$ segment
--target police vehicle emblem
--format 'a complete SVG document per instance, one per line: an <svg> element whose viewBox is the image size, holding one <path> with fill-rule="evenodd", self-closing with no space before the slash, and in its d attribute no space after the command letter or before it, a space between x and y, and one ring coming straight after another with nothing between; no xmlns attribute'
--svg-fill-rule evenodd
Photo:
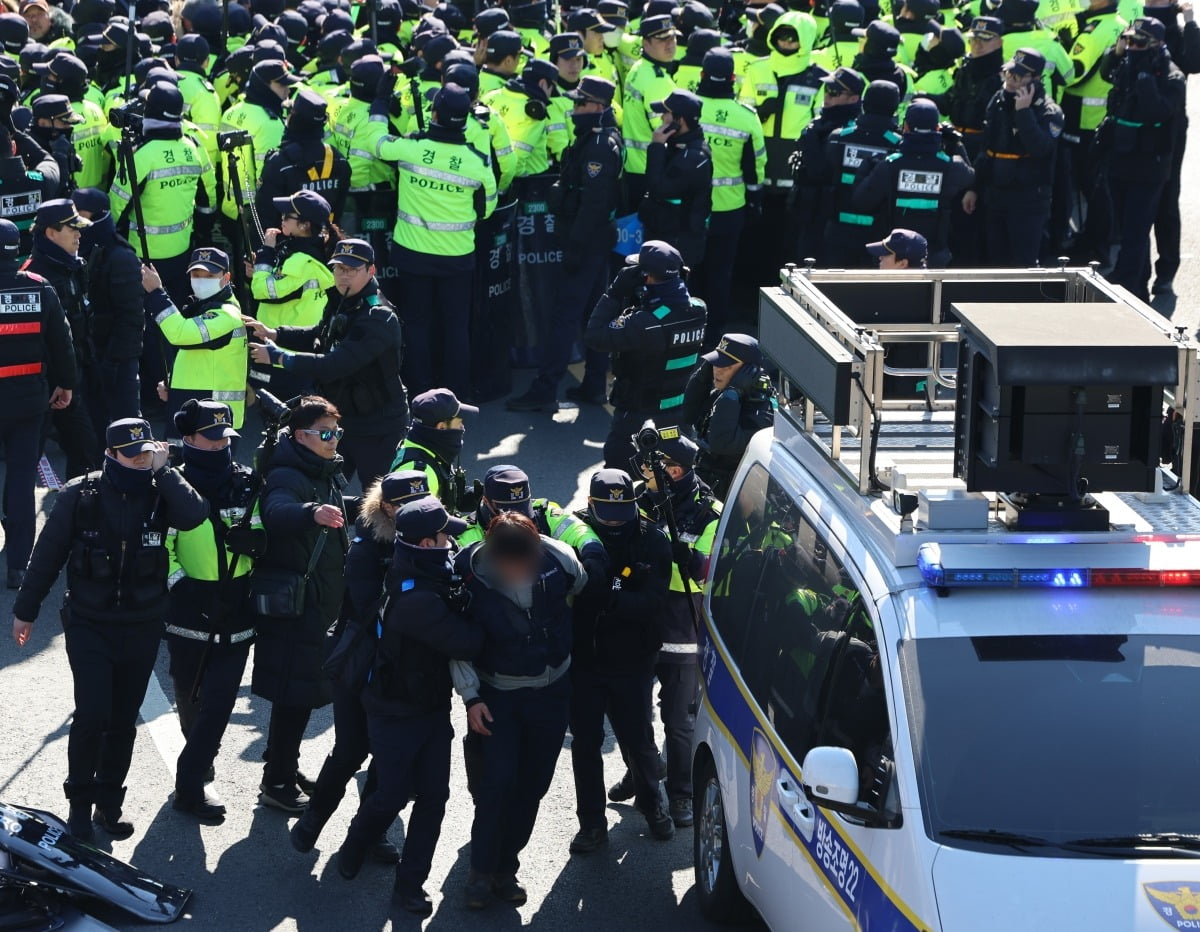
<svg viewBox="0 0 1200 932"><path fill-rule="evenodd" d="M777 769L777 759L768 739L760 729L755 728L751 745L751 807L750 814L753 839L757 857L761 857L765 842L766 833L774 798Z"/></svg>
<svg viewBox="0 0 1200 932"><path fill-rule="evenodd" d="M600 162L586 162L586 172L589 178L596 178L600 173L602 166Z"/></svg>
<svg viewBox="0 0 1200 932"><path fill-rule="evenodd" d="M1185 883L1173 882L1143 883L1144 889L1151 904L1166 923L1176 930L1200 930L1200 884L1193 886Z"/></svg>

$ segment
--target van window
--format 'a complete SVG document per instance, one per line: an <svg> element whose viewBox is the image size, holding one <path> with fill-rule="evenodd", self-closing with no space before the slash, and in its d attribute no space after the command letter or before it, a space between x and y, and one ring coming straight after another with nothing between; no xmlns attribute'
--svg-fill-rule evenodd
<svg viewBox="0 0 1200 932"><path fill-rule="evenodd" d="M751 695L797 762L815 745L834 745L850 748L860 765L862 801L878 789L878 769L892 754L884 684L869 610L846 568L830 550L826 539L782 485L756 465L736 498L716 565L711 604L713 619Z"/></svg>

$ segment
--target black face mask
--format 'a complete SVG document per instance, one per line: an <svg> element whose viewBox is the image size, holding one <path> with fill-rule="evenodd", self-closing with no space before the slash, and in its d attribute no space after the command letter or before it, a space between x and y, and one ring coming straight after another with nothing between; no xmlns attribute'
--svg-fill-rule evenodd
<svg viewBox="0 0 1200 932"><path fill-rule="evenodd" d="M232 472L232 445L218 450L205 450L192 446L185 441L182 448L183 461L185 469L185 475L189 482L199 490L203 491L216 489L227 480Z"/></svg>
<svg viewBox="0 0 1200 932"><path fill-rule="evenodd" d="M123 464L113 457L106 454L103 470L104 474L120 492L127 495L144 493L149 489L152 479L152 473L150 469L135 469Z"/></svg>
<svg viewBox="0 0 1200 932"><path fill-rule="evenodd" d="M603 113L588 113L571 113L571 119L577 135L583 135L591 132L600 126L604 115Z"/></svg>
<svg viewBox="0 0 1200 932"><path fill-rule="evenodd" d="M624 544L630 541L637 532L638 524L636 520L613 526L607 525L597 520L591 525L601 541L608 545Z"/></svg>

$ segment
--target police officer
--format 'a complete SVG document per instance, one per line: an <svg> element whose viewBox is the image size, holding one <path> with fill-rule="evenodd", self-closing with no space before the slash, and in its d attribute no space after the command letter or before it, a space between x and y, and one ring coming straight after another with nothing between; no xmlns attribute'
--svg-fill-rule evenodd
<svg viewBox="0 0 1200 932"><path fill-rule="evenodd" d="M910 68L896 61L895 57L901 40L899 32L891 24L879 19L869 21L866 27L853 30L853 34L861 39L861 50L850 65L869 82L881 80L892 82L899 89L902 102L907 102L911 96L916 73Z"/></svg>
<svg viewBox="0 0 1200 932"><path fill-rule="evenodd" d="M96 368L108 420L140 415L139 380L139 361L143 347L145 316L142 306L141 263L129 242L116 231L107 193L98 189L80 188L71 195L80 215L92 223L81 234L80 256L86 261L87 292L90 308L92 337L96 352Z"/></svg>
<svg viewBox="0 0 1200 932"><path fill-rule="evenodd" d="M129 179L120 171L110 193L113 217L119 229L127 222L131 240L141 255L150 257L174 300L181 303L187 295L187 268L193 229L197 222L211 230L217 192L214 168L205 150L182 131L183 98L178 89L163 81L151 86L146 98L145 113L146 125L133 156L135 177ZM141 214L147 228L143 231L138 229L138 217L130 207L135 186L140 190ZM158 339L148 339L147 343L158 353ZM201 239L208 239L200 229ZM160 367L148 367L153 372Z"/></svg>
<svg viewBox="0 0 1200 932"><path fill-rule="evenodd" d="M396 169L363 146L361 137L370 118L370 106L385 69L382 59L377 56L365 56L355 62L350 68L349 97L339 105L332 126L332 142L347 159L350 169L349 191L353 216L350 229L370 240L376 249L387 249L383 232L387 227L386 219L395 203Z"/></svg>
<svg viewBox="0 0 1200 932"><path fill-rule="evenodd" d="M282 327L273 330L251 320L246 321L263 342L251 347L254 360L280 367L305 383L315 383L319 391L340 409L346 433L339 447L347 477L356 473L365 489L385 473L408 426L408 402L400 374L403 351L403 338L399 320L378 287L374 250L365 240L347 239L339 241L329 262L336 280L325 316L317 327Z"/></svg>
<svg viewBox="0 0 1200 932"><path fill-rule="evenodd" d="M735 62L731 51L714 47L703 56L697 95L702 103L700 124L712 156L712 211L708 220L704 254L707 258L696 271L693 286L709 307L709 335L719 331L719 323L730 313L734 258L737 254L748 213L755 216L761 212L763 184L766 176L766 152L762 126L753 109L735 99Z"/></svg>
<svg viewBox="0 0 1200 932"><path fill-rule="evenodd" d="M325 668L332 680L335 742L320 771L303 814L290 831L292 846L302 853L310 852L344 796L348 784L369 756L370 744L362 691L370 674L377 638L376 624L387 593L385 582L397 546L396 514L403 505L429 496L428 484L424 473L414 470L402 470L389 473L370 485L363 495L345 565L346 601L339 622L329 638L331 646ZM372 848L372 856L382 863L398 864L400 851L386 838L386 824ZM363 796L373 793L379 780L375 765L369 766Z"/></svg>
<svg viewBox="0 0 1200 932"><path fill-rule="evenodd" d="M190 399L174 416L174 429L183 437L180 472L203 497L211 514L199 527L189 530L169 529L166 543L170 558L170 615L166 630L171 675L185 744L177 763L173 807L204 822L223 822L226 806L206 783L236 699L255 632L253 619L247 608L247 585L254 558L266 545L257 506L258 478L250 469L234 461L231 438L237 437L230 408L222 402Z"/></svg>
<svg viewBox="0 0 1200 932"><path fill-rule="evenodd" d="M940 113L932 101L921 99L911 103L906 113L904 131L899 149L874 167L856 187L851 202L856 211L871 213L882 210L892 225L903 222L927 238L930 244L930 265L935 268L944 268L950 261L950 214L974 179L974 170L959 156L944 153L942 135L939 131Z"/></svg>
<svg viewBox="0 0 1200 932"><path fill-rule="evenodd" d="M221 102L207 75L210 48L206 39L201 35L194 33L180 37L174 48L174 65L179 78L178 87L184 101L183 115L192 126L211 162L216 165L219 155L217 139L222 113Z"/></svg>
<svg viewBox="0 0 1200 932"><path fill-rule="evenodd" d="M818 41L812 57L813 62L831 73L842 67L849 68L859 51L859 43L852 30L863 26L865 12L862 5L855 0L836 0L828 8L829 25L825 33Z"/></svg>
<svg viewBox="0 0 1200 932"><path fill-rule="evenodd" d="M954 81L944 98L939 98L939 108L962 136L968 154L973 161L982 150L984 125L988 105L1002 86L1001 70L1005 60L1003 50L1003 23L998 17L977 17L972 23L967 35L969 54L954 76Z"/></svg>
<svg viewBox="0 0 1200 932"><path fill-rule="evenodd" d="M660 115L660 124L654 131L646 154L646 193L638 207L646 240L662 240L674 244L690 268L696 268L702 260L712 199L713 161L700 121L703 103L694 93L676 89L664 100L651 104L652 111Z"/></svg>
<svg viewBox="0 0 1200 932"><path fill-rule="evenodd" d="M559 71L554 84L555 93L549 99L548 142L550 153L556 161L561 161L564 152L572 137L567 124L573 107L573 102L569 95L579 87L586 59L581 36L573 32L564 32L552 36L550 41L549 60Z"/></svg>
<svg viewBox="0 0 1200 932"><path fill-rule="evenodd" d="M930 30L923 39L916 51L913 67L917 77L913 86L913 94L937 98L948 92L953 84L955 74L963 62L967 42L959 29L941 25L934 21L930 21Z"/></svg>
<svg viewBox="0 0 1200 932"><path fill-rule="evenodd" d="M614 353L613 368L615 378L610 399L615 409L604 449L605 462L612 468L628 463L636 451L631 438L647 419L676 420L676 411L683 403L686 384L704 339L706 313L703 302L690 297L683 275L684 266L678 250L663 241L644 242L635 260L632 256L591 312L585 336L586 345L598 351Z"/></svg>
<svg viewBox="0 0 1200 932"><path fill-rule="evenodd" d="M99 444L99 427L94 418L93 400L97 395L94 343L91 334L91 314L88 308L85 263L79 256L82 231L90 226L90 221L82 217L70 199L55 199L42 202L38 209L34 221L32 255L24 268L44 279L54 290L70 324L78 376L70 403L51 410L59 444L66 456L67 478L73 478L98 467L102 463Z"/></svg>
<svg viewBox="0 0 1200 932"><path fill-rule="evenodd" d="M1101 129L1099 147L1104 156L1121 248L1108 280L1123 286L1140 299L1149 301L1149 281L1152 271L1149 239L1166 183L1170 176L1173 157L1172 148L1180 138L1174 123L1185 118L1186 77L1171 59L1165 44L1165 26L1159 19L1144 17L1135 19L1121 37L1107 63L1112 82L1107 117Z"/></svg>
<svg viewBox="0 0 1200 932"><path fill-rule="evenodd" d="M68 193L75 188L74 174L82 169L82 163L77 155L73 139L73 133L76 127L83 122L83 117L72 109L70 102L63 94L43 94L34 99L32 107L32 122L28 131L38 144L53 156L58 168L58 175L64 193ZM29 220L33 216L30 210Z"/></svg>
<svg viewBox="0 0 1200 932"><path fill-rule="evenodd" d="M470 870L465 889L467 907L482 910L494 896L516 907L526 902L526 891L517 878L520 854L530 839L541 800L549 788L568 724L572 639L571 600L587 585L587 574L567 544L541 536L531 518L516 512L503 512L490 523L485 540L460 553L455 562L456 573L466 580L469 593L468 618L484 630L484 646L473 664L480 683L477 695L466 695L469 728L482 737L482 755L471 836Z"/></svg>
<svg viewBox="0 0 1200 932"><path fill-rule="evenodd" d="M516 75L522 52L522 42L519 34L504 26L497 29L488 34L482 44L484 53L483 60L480 64L480 94L484 99L493 92L498 90ZM482 11L480 15L491 14L493 9Z"/></svg>
<svg viewBox="0 0 1200 932"><path fill-rule="evenodd" d="M616 241L614 219L621 202L622 140L611 109L616 88L610 81L590 76L582 79L579 88L566 94L573 104L572 118L574 141L564 154L559 179L552 190L552 201L557 218L556 233L563 244L563 274L549 338L543 352L538 374L526 394L508 400L507 408L519 411L558 410L557 391L569 363L572 345L579 339L584 310L595 305L607 282L611 250ZM582 385L567 390L568 398L580 402L603 402L606 387L607 355L588 350Z"/></svg>
<svg viewBox="0 0 1200 932"><path fill-rule="evenodd" d="M755 433L773 425L775 409L775 396L770 379L763 367L763 358L757 339L742 333L725 333L715 349L701 357L702 364L692 375L687 388L687 404L683 413L700 449L695 471L717 498L723 500L747 446Z"/></svg>
<svg viewBox="0 0 1200 932"><path fill-rule="evenodd" d="M1035 267L1042 249L1042 239L1049 219L1054 177L1055 157L1063 123L1062 111L1047 94L1042 79L1047 60L1034 48L1020 48L1003 69L1004 86L993 98L986 112L983 151L974 164L976 174L975 187L963 195L963 210L973 214L978 198L986 205L987 221L985 228L987 264L1003 267Z"/></svg>
<svg viewBox="0 0 1200 932"><path fill-rule="evenodd" d="M397 216L393 232L391 263L403 280L403 288L395 293L408 344L426 349L406 357L406 383L413 392L421 393L441 383L466 396L469 391L469 374L461 360L471 357L468 335L475 256L475 224L491 215L496 206L497 184L488 156L468 145L464 131L471 107L469 92L455 85L446 85L434 97L431 123L426 133L413 139L386 135L385 124L372 122L378 133L369 143L380 158L399 163ZM386 96L373 102L372 114L386 115L388 105Z"/></svg>
<svg viewBox="0 0 1200 932"><path fill-rule="evenodd" d="M42 277L18 269L20 235L12 221L0 219L0 292L5 307L11 309L4 319L11 325L0 337L0 442L4 443L6 465L3 506L8 589L19 589L33 545L36 521L34 495L40 438L47 407L57 410L69 405L78 376L69 326L54 290Z"/></svg>
<svg viewBox="0 0 1200 932"><path fill-rule="evenodd" d="M480 413L477 407L462 403L452 391L443 388L430 390L414 397L411 404L412 421L406 437L397 450L391 469L410 468L425 472L427 477L429 493L440 500L452 514L470 514L479 502L468 494L465 487L465 473L457 464L462 451L465 434L463 415Z"/></svg>
<svg viewBox="0 0 1200 932"><path fill-rule="evenodd" d="M121 419L110 424L106 433L107 448L103 470L70 482L60 494L36 544L14 607L14 635L19 647L28 641L41 607L65 565L68 574L63 614L67 653L74 680L75 707L68 744L68 776L63 788L70 803L68 828L78 839L92 838L92 820L115 838L127 838L134 827L121 818L138 714L158 651L168 599L167 529L192 530L209 516L206 502L169 463L166 445L155 441L148 422L138 419Z"/></svg>
<svg viewBox="0 0 1200 932"><path fill-rule="evenodd" d="M396 543L388 584L389 596L379 632L377 656L363 698L378 784L376 791L363 797L338 855L338 871L349 880L357 875L370 849L411 798L415 800L394 882L394 899L401 908L419 915L431 915L434 906L422 887L429 874L449 795L452 728L449 718L451 686L449 661L473 661L484 647L485 628L461 615L462 600L453 562L453 537L467 529L467 523L450 515L436 498L427 497L402 505L395 515Z"/></svg>
<svg viewBox="0 0 1200 932"><path fill-rule="evenodd" d="M166 342L176 349L168 381L168 408L178 409L189 398L212 400L227 405L231 411L231 427L238 428L243 425L247 377L247 338L240 307L233 293L228 254L214 247L203 247L192 252L187 270L194 299L182 311L171 300L153 266L143 267L142 276L146 311L153 317Z"/></svg>
<svg viewBox="0 0 1200 932"><path fill-rule="evenodd" d="M28 256L32 249L32 230L37 212L41 204L57 196L59 187L59 169L55 158L44 150L28 135L0 125L0 185L6 194L0 202L0 217L14 223L22 234L22 256ZM31 161L35 167L29 168Z"/></svg>
<svg viewBox="0 0 1200 932"><path fill-rule="evenodd" d="M895 229L881 241L867 244L866 251L877 260L879 269L884 270L903 270L913 268L926 268L928 260L928 243L925 237L915 231L904 229Z"/></svg>
<svg viewBox="0 0 1200 932"><path fill-rule="evenodd" d="M516 175L521 178L543 174L549 169L551 153L560 154L569 140L565 126L551 118L550 108L558 76L558 68L544 59L532 59L518 76L512 78L500 88L481 97L482 102L497 114L504 122L513 145L519 154Z"/></svg>
<svg viewBox="0 0 1200 932"><path fill-rule="evenodd" d="M316 192L329 201L333 222L340 222L350 184L351 169L348 161L339 150L325 141L327 115L327 103L321 96L310 90L302 89L295 95L280 146L266 158L256 200L260 220L265 227L278 226L279 214L273 205L273 198L287 196L302 189Z"/></svg>
<svg viewBox="0 0 1200 932"><path fill-rule="evenodd" d="M608 81L617 86L620 80L620 71L614 49L609 49L606 44L606 36L615 32L617 27L605 20L594 8L584 7L570 11L567 15L567 28L581 36L587 58L584 68L584 77L597 77Z"/></svg>
<svg viewBox="0 0 1200 932"><path fill-rule="evenodd" d="M73 141L82 166L74 175L75 184L80 187L105 186L111 178L113 162L104 137L110 130L105 111L87 96L90 89L87 66L77 57L65 51L61 51L48 61L34 66L41 79L41 93L65 95L71 102L72 108L84 119L73 132Z"/></svg>
<svg viewBox="0 0 1200 932"><path fill-rule="evenodd" d="M646 169L648 148L653 140L655 119L652 105L665 99L677 88L673 78L678 34L669 14L643 17L638 30L641 41L641 57L628 71L624 79L622 105L623 121L622 128L625 141L625 176L628 204L638 205L646 190Z"/></svg>
<svg viewBox="0 0 1200 932"><path fill-rule="evenodd" d="M344 593L344 557L349 545L342 494L342 463L336 451L342 433L337 408L319 396L305 396L292 408L286 432L280 437L266 472L260 507L268 545L255 566L274 568L276 580L284 575L303 591L299 617L294 614L296 606L288 596L287 614L264 614L278 609L267 588L255 602L257 638L252 686L254 694L272 702L260 802L287 813L302 813L308 802L306 791L314 785L298 769L301 742L313 710L331 702L331 683L321 670L326 656L325 633L340 614Z"/></svg>
<svg viewBox="0 0 1200 932"><path fill-rule="evenodd" d="M662 642L657 621L665 615L671 575L671 544L655 524L641 516L631 477L620 469L602 469L591 476L588 508L577 513L601 539L609 555L610 575L577 598L574 610L575 633L571 675L571 752L580 829L569 845L573 854L589 854L608 842L601 752L606 714L632 774L635 804L655 839L666 840L674 836L674 824L659 785L659 761L647 712L647 700L657 652Z"/></svg>

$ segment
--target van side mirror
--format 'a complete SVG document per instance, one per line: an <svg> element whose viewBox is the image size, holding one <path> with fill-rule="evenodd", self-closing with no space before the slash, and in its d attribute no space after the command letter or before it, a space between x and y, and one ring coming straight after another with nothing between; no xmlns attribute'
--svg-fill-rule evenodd
<svg viewBox="0 0 1200 932"><path fill-rule="evenodd" d="M808 798L815 806L848 816L870 827L898 827L898 819L888 817L871 804L859 801L859 770L854 753L843 747L818 746L811 749L805 756L801 771L803 787Z"/></svg>

